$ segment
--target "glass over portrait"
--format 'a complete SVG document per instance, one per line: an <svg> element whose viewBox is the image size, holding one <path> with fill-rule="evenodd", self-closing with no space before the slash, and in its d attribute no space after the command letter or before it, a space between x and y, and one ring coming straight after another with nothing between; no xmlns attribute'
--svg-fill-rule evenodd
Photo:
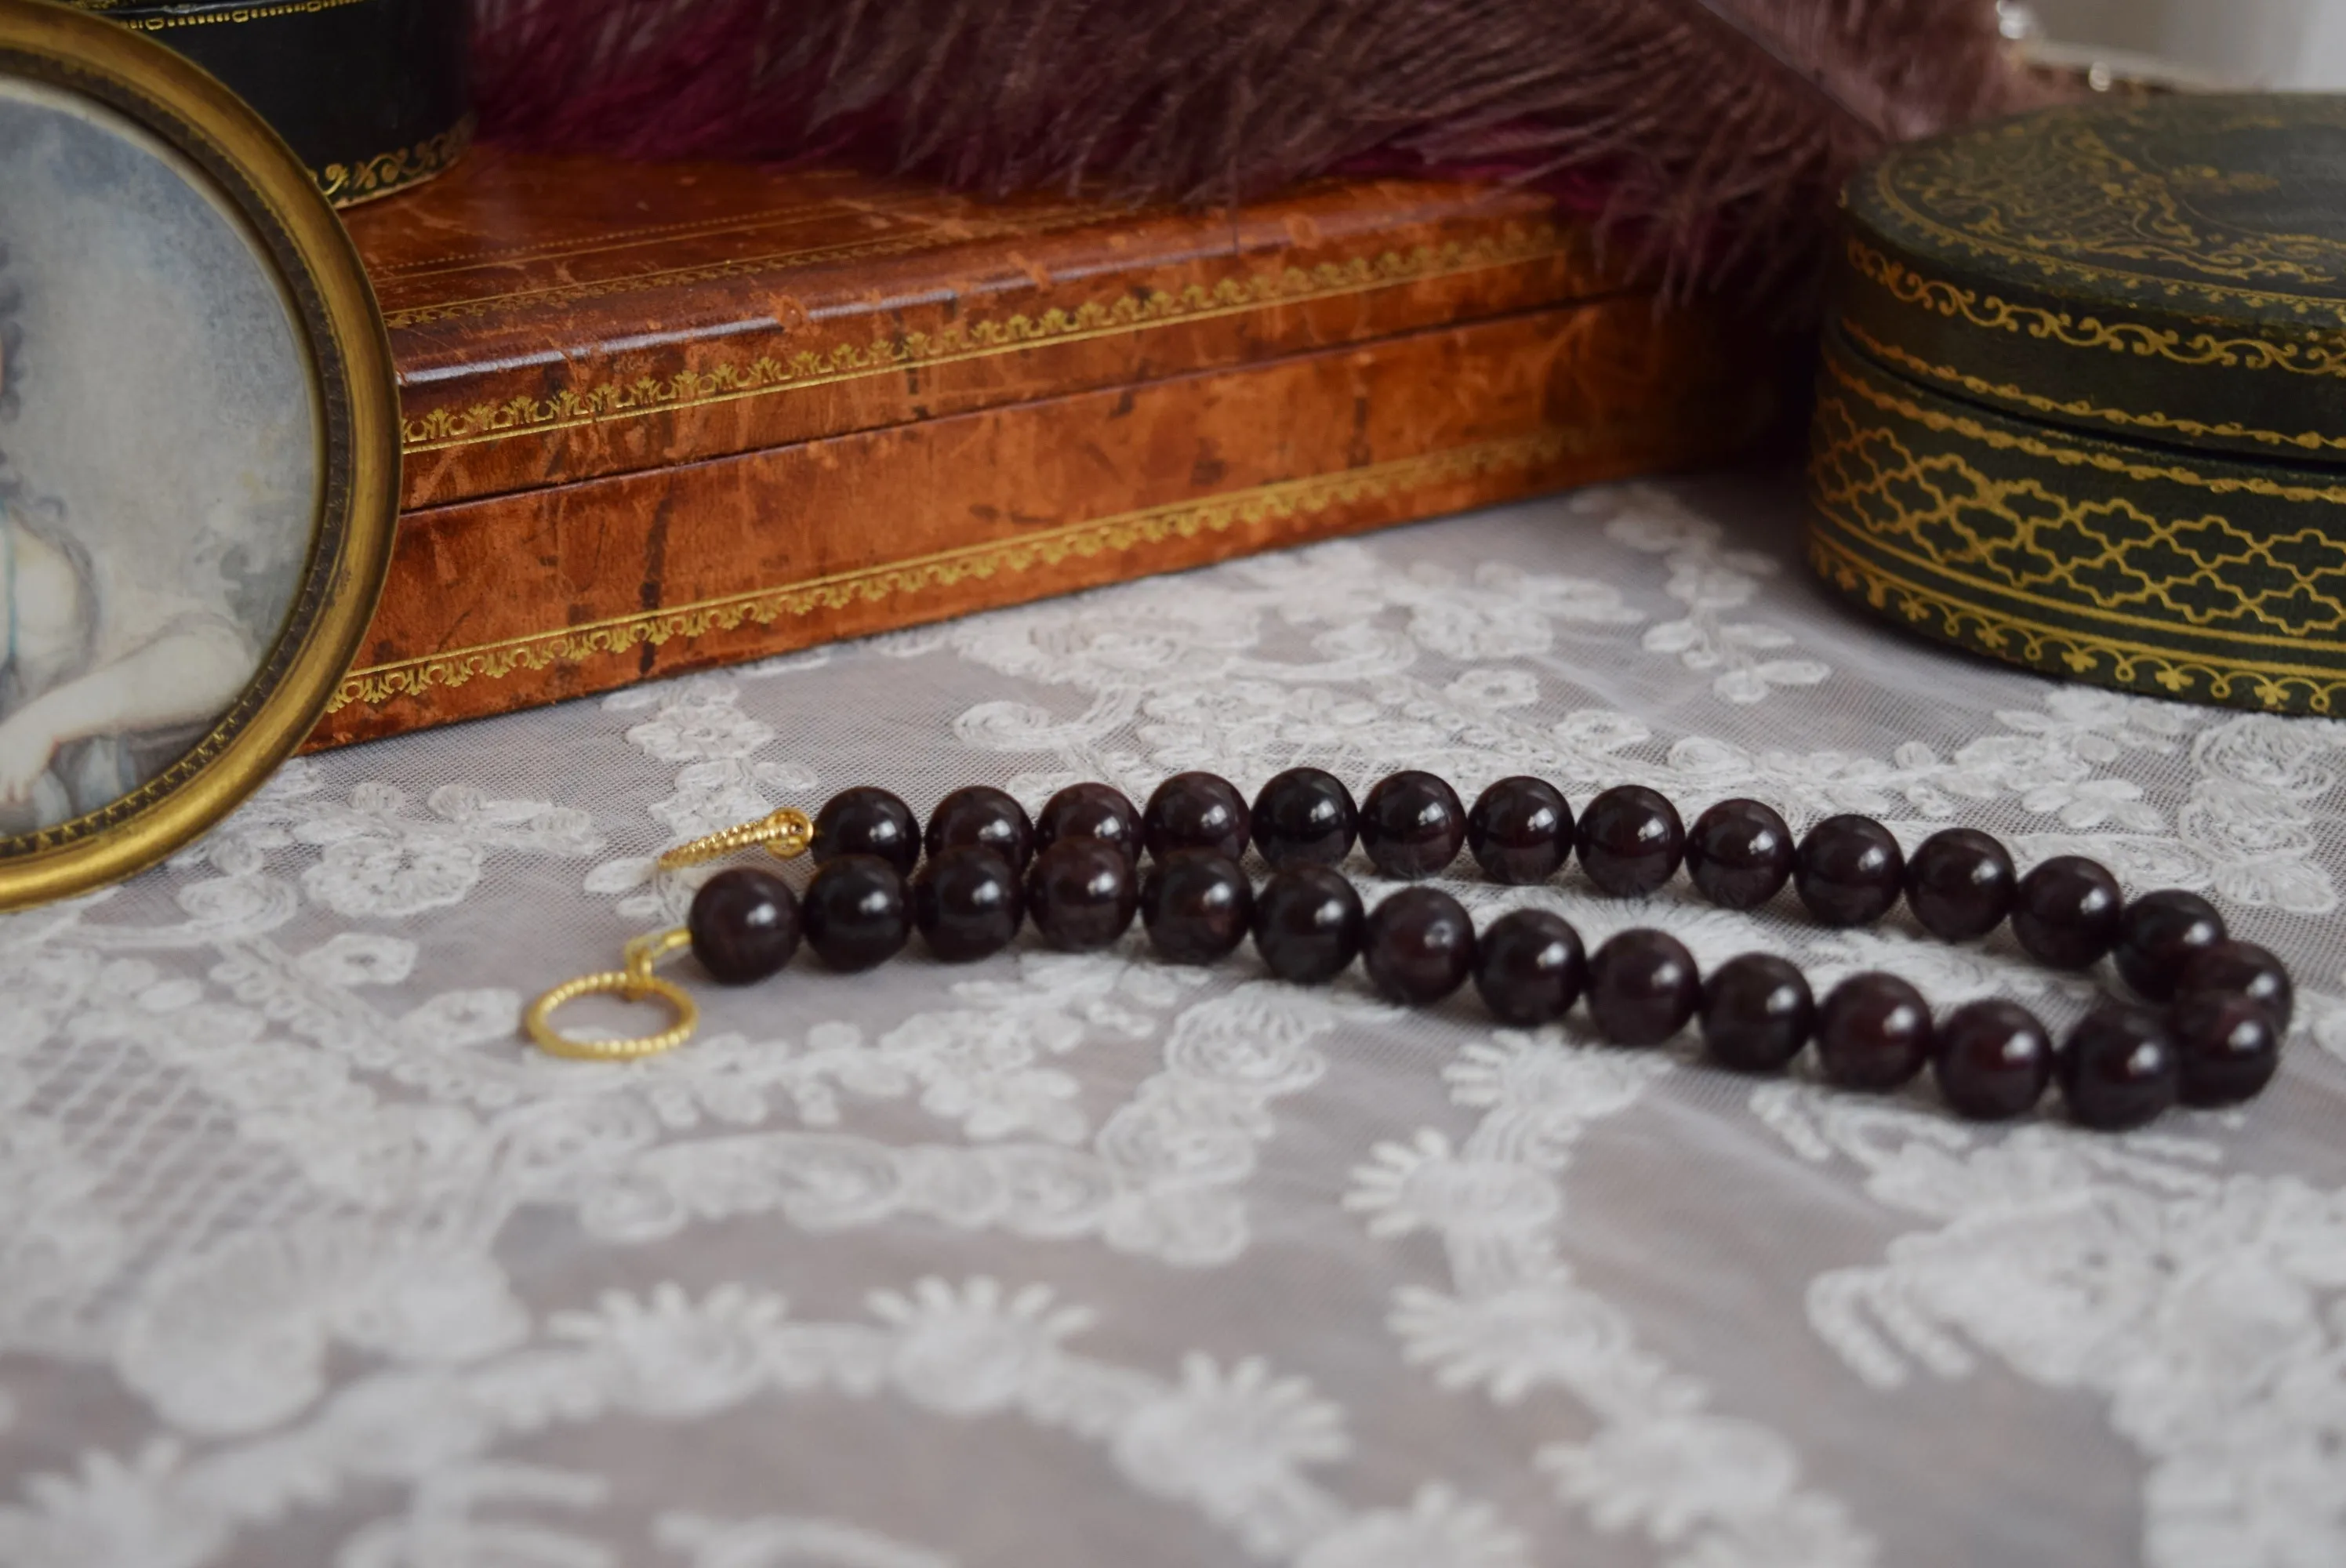
<svg viewBox="0 0 2346 1568"><path fill-rule="evenodd" d="M324 471L321 402L300 316L261 243L199 168L128 117L40 82L0 79L0 838L36 831L99 811L153 780L211 731L250 685L288 622L314 544Z"/></svg>

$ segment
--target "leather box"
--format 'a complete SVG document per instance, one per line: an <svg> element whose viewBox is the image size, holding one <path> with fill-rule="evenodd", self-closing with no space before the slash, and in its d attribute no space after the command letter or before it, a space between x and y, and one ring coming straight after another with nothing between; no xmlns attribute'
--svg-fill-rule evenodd
<svg viewBox="0 0 2346 1568"><path fill-rule="evenodd" d="M1747 447L1782 410L1778 346L1718 316L1658 307L1598 263L1586 230L1525 190L1388 180L1321 184L1240 211L1171 214L1048 199L995 204L839 170L633 165L483 149L439 182L348 215L381 297L402 376L405 507L391 577L363 651L311 744L357 740L1630 473L1713 462Z"/></svg>
<svg viewBox="0 0 2346 1568"><path fill-rule="evenodd" d="M2346 710L2346 97L2277 95L2157 97L2062 107L1907 145L1852 181L1812 434L1810 555L1828 580L1869 606L1933 637L2074 679L2249 708L2336 715Z"/></svg>

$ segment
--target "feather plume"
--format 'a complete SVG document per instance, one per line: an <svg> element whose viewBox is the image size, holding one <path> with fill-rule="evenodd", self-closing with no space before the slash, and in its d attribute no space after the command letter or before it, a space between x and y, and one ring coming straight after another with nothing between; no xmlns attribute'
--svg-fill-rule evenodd
<svg viewBox="0 0 2346 1568"><path fill-rule="evenodd" d="M2031 89L2003 53L1992 0L1033 0L1013 6L972 0L474 0L485 128L529 142L658 158L846 158L992 194L1039 188L1081 188L1109 198L1224 204L1331 170L1481 175L1539 183L1592 214L1672 290L1722 285L1748 297L1803 298L1840 183L1857 163L1891 142L2017 105Z"/></svg>

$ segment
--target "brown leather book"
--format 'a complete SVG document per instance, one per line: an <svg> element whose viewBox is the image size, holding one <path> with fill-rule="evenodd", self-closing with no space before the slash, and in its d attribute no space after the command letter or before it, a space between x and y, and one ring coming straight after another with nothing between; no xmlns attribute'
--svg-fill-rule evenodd
<svg viewBox="0 0 2346 1568"><path fill-rule="evenodd" d="M1585 482L1728 457L1776 419L1781 384L1767 341L1699 312L1664 312L1599 264L1586 233L1524 190L1389 180L1323 184L1238 212L1166 214L1058 199L991 203L839 170L631 165L489 151L421 190L347 215L383 303L402 380L405 505L391 577L363 652L311 744L337 745Z"/></svg>

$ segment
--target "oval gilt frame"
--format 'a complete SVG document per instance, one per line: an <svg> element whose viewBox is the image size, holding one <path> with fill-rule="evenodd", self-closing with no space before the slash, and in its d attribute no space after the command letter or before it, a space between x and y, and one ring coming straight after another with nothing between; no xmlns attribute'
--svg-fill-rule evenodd
<svg viewBox="0 0 2346 1568"><path fill-rule="evenodd" d="M181 756L109 804L52 826L0 839L0 911L87 892L156 864L201 835L260 787L311 731L360 647L388 565L397 509L399 463L397 392L388 341L369 280L340 221L289 147L242 100L175 52L133 31L43 0L0 0L0 78L32 82L112 111L172 148L211 182L219 202L240 216L277 277L310 362L321 440L317 504L307 557L292 587L291 608L244 689Z"/></svg>

